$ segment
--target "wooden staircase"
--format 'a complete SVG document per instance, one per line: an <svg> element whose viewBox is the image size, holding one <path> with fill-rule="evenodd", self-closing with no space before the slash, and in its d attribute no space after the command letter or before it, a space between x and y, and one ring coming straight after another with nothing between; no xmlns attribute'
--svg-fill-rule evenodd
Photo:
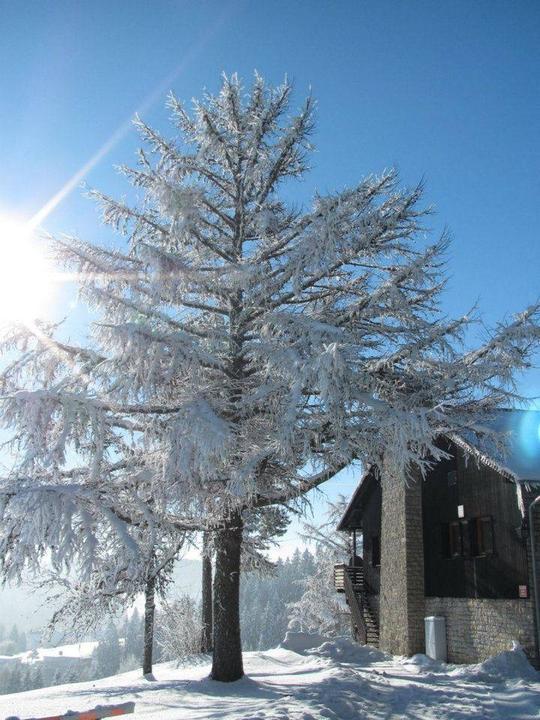
<svg viewBox="0 0 540 720"><path fill-rule="evenodd" d="M356 640L362 644L368 644L375 647L379 647L379 626L376 614L370 604L368 589L364 579L363 564L352 566L341 564L334 566L334 584L337 592L345 593L347 603L350 609L354 636Z"/></svg>

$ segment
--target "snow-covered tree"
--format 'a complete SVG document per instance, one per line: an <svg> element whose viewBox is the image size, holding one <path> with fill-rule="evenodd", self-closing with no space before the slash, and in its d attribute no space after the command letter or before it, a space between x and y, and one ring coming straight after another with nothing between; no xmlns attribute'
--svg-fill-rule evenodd
<svg viewBox="0 0 540 720"><path fill-rule="evenodd" d="M162 650L164 660L172 660L179 661L191 655L201 652L201 636L200 609L194 599L185 593L178 597L164 603L158 614L159 622L159 628L157 640Z"/></svg>
<svg viewBox="0 0 540 720"><path fill-rule="evenodd" d="M136 607L135 607L129 616L126 616L122 631L124 638L124 656L126 659L131 658L139 658L141 654L141 649L144 643L143 638L143 621Z"/></svg>
<svg viewBox="0 0 540 720"><path fill-rule="evenodd" d="M300 599L305 581L316 572L318 562L307 549L302 554L297 549L291 558L279 559L271 569L265 567L263 572L244 572L241 577L240 594L240 612L243 646L249 650L264 650L276 647L283 641L289 624L290 605Z"/></svg>
<svg viewBox="0 0 540 720"><path fill-rule="evenodd" d="M121 655L121 650L117 631L115 625L111 622L109 622L92 656L93 673L96 678L111 676L117 673L120 665Z"/></svg>
<svg viewBox="0 0 540 720"><path fill-rule="evenodd" d="M202 563L201 586L201 626L200 653L207 653L211 651L212 647L213 626L212 593L212 548L211 537L209 533L205 532L202 535L201 559Z"/></svg>
<svg viewBox="0 0 540 720"><path fill-rule="evenodd" d="M403 189L394 171L366 178L353 188L316 197L311 208L303 210L288 200L288 184L306 174L311 146L314 103L310 96L296 114L289 115L290 83L271 88L257 75L248 93L234 75L224 79L218 95L206 94L189 113L173 95L169 103L179 136L169 141L139 119L136 123L149 149L140 151L138 168L123 171L143 196L136 207L94 192L106 221L128 239L122 247L112 248L69 237L50 238L59 260L80 282L82 296L102 317L81 347L62 339L57 328L40 324L12 332L3 345L17 356L3 374L2 421L14 431L15 464L2 490L0 552L3 574L16 576L25 565L36 566L50 554L53 564L64 565L76 554L83 568L91 569L96 543L123 542L127 549L127 572L137 568L137 526L158 518L180 532L195 529L213 531L215 544L213 678L229 682L242 676L238 599L244 513L252 509L293 502L357 458L380 465L397 483L442 454L434 438L466 427L483 433L485 414L502 403L515 401L513 374L527 365L538 336L538 305L499 325L478 349L463 350L459 340L471 319L445 319L439 308L446 237L428 245L420 187Z"/></svg>
<svg viewBox="0 0 540 720"><path fill-rule="evenodd" d="M145 677L152 678L156 601L156 595L164 597L171 581L171 573L186 542L186 535L177 532L157 534L155 525L151 534L146 527L139 526L136 537L139 550L139 560L137 571L132 567L130 573L126 571L125 547L121 542L106 546L97 546L91 572L83 578L75 578L48 571L37 584L48 591L48 599L58 608L54 613L49 626L50 633L60 624L71 629L75 627L79 633L101 625L105 616L111 618L125 612L141 594L145 597L143 642L138 656Z"/></svg>
<svg viewBox="0 0 540 720"><path fill-rule="evenodd" d="M291 629L331 636L347 634L350 624L346 618L348 614L347 608L343 600L335 591L333 572L335 564L348 562L351 553L348 538L336 530L339 521L343 515L347 502L341 497L335 502L329 503L324 522L319 524L305 522L303 536L306 541L315 545L317 559L314 573L306 576L302 581L302 594L300 599L290 604L289 608Z"/></svg>

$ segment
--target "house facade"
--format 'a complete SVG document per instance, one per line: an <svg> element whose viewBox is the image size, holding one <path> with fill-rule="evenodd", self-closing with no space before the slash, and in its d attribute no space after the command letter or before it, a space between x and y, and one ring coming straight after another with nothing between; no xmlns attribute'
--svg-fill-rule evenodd
<svg viewBox="0 0 540 720"><path fill-rule="evenodd" d="M347 593L355 636L362 642L370 642L391 653L407 655L425 651L424 620L425 616L443 616L446 622L448 661L460 663L479 662L493 654L510 648L513 640L519 642L533 663L539 664L536 601L540 579L540 501L529 510L535 499L540 496L540 413L502 412L498 421L511 438L508 455L502 461L497 455L479 451L472 442L457 436L440 440L449 458L437 463L423 480L419 478L408 485L387 479L374 467L367 469L337 529L351 533L356 550L349 566L336 569L336 589Z"/></svg>

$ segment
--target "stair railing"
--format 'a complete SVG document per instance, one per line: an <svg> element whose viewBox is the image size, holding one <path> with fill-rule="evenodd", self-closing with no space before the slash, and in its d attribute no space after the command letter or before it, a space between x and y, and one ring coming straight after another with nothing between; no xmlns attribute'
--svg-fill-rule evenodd
<svg viewBox="0 0 540 720"><path fill-rule="evenodd" d="M336 564L334 567L334 586L337 592L344 592L344 577L347 571L347 566L344 564Z"/></svg>
<svg viewBox="0 0 540 720"><path fill-rule="evenodd" d="M368 582L364 579L363 583L362 596L362 603L371 614L377 625L377 631L379 628L379 610L377 606L372 603L371 599L376 593Z"/></svg>
<svg viewBox="0 0 540 720"><path fill-rule="evenodd" d="M343 576L343 587L351 612L353 622L356 626L358 635L357 639L362 644L367 644L367 628L363 616L362 609L348 572L345 572Z"/></svg>

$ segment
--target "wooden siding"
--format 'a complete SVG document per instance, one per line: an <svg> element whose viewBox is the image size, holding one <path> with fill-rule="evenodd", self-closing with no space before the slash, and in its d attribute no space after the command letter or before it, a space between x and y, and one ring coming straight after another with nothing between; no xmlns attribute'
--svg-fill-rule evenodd
<svg viewBox="0 0 540 720"><path fill-rule="evenodd" d="M378 537L380 543L381 527L381 487L379 479L375 479L371 482L370 491L365 495L362 519L364 579L368 592L372 592L378 594L380 590L380 567L374 567L371 562L373 549L372 545L374 537Z"/></svg>
<svg viewBox="0 0 540 720"><path fill-rule="evenodd" d="M467 462L462 451L449 444L448 449L454 457L439 463L429 474L423 485L423 514L425 565L425 593L429 597L496 598L518 598L520 585L528 585L526 544L522 517L518 506L516 488L514 483L503 478L494 470L479 464L470 457ZM464 556L445 558L442 526L459 520L457 507L461 505L464 510L463 521L470 521L475 518L489 516L493 518L494 553L481 557L471 557L467 533ZM452 470L457 472L455 485L448 482L448 475Z"/></svg>

